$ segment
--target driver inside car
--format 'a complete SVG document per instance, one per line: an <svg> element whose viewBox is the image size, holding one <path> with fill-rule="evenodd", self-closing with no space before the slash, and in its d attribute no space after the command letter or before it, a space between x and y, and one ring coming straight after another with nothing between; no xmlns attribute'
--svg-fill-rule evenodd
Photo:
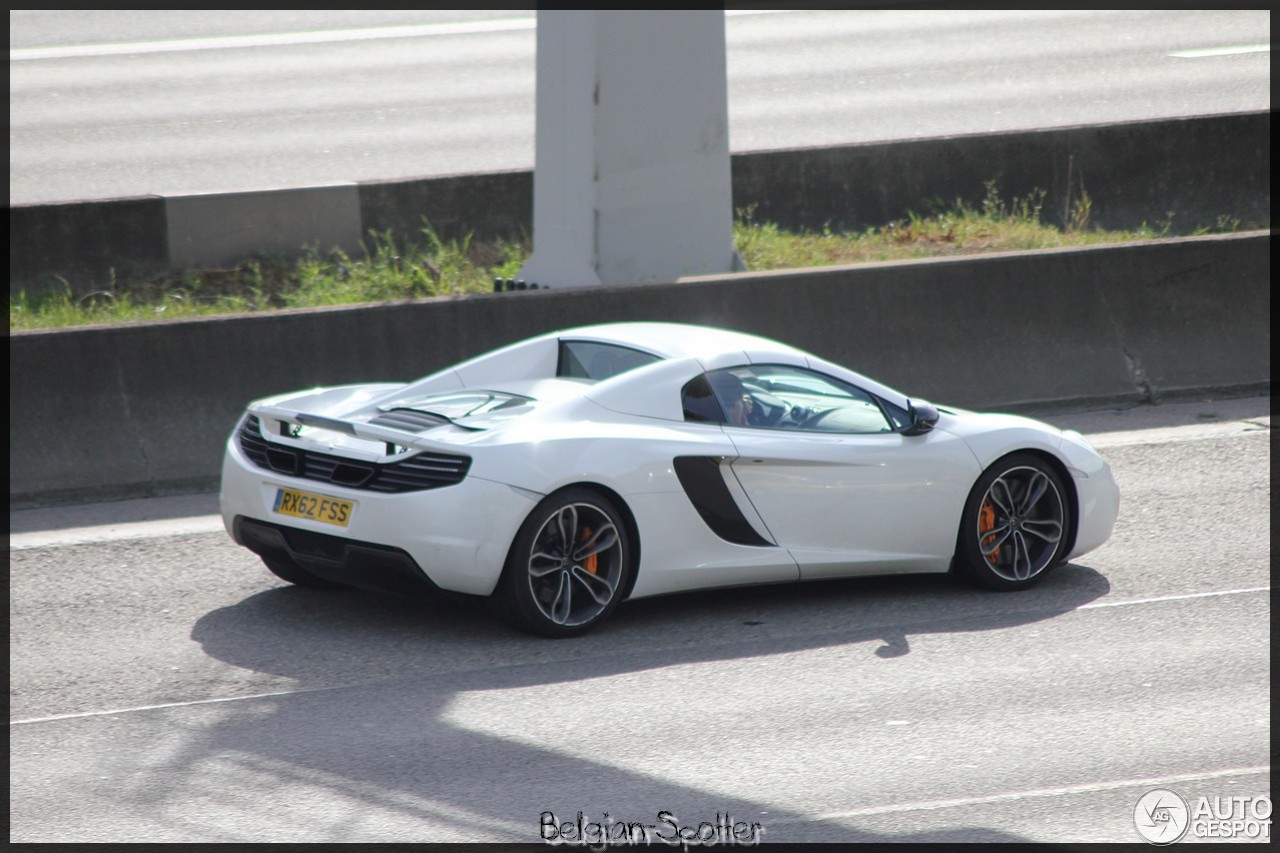
<svg viewBox="0 0 1280 853"><path fill-rule="evenodd" d="M749 426L749 419L754 407L754 400L746 391L741 379L727 371L719 371L709 376L712 387L726 414L726 422L731 425Z"/></svg>

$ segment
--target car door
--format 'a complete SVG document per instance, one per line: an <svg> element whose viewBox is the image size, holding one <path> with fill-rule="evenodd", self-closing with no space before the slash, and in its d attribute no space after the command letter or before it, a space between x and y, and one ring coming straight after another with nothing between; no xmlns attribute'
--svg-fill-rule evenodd
<svg viewBox="0 0 1280 853"><path fill-rule="evenodd" d="M750 410L744 422L723 425L738 453L730 468L773 539L793 554L805 579L863 573L941 571L948 568L967 491L979 472L977 462L962 441L941 429L913 436L902 435L873 396L831 376L793 366L753 364L707 374L728 413L737 387L721 373L737 377Z"/></svg>

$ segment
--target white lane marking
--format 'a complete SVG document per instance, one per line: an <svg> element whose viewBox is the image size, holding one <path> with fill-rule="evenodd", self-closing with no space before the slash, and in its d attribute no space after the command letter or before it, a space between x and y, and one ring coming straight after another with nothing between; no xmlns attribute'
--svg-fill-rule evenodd
<svg viewBox="0 0 1280 853"><path fill-rule="evenodd" d="M1195 49L1172 52L1168 56L1179 58L1197 58L1265 52L1270 52L1270 44L1264 44L1215 48Z"/></svg>
<svg viewBox="0 0 1280 853"><path fill-rule="evenodd" d="M117 709L70 713L12 720L8 724L12 726L77 719L127 714L136 712L208 705L314 693L320 693L355 688L367 688L374 683L349 684L228 697L156 704ZM1112 607L1127 606L1262 592L1270 592L1270 586L1263 586L1230 590L1185 594L1082 605L1075 610L1091 609L1105 606ZM889 725L902 724L897 721L890 721Z"/></svg>
<svg viewBox="0 0 1280 853"><path fill-rule="evenodd" d="M92 544L126 540L155 538L224 531L223 519L218 514L174 519L124 523L58 530L36 531L9 535L9 551L83 544Z"/></svg>
<svg viewBox="0 0 1280 853"><path fill-rule="evenodd" d="M138 712L219 704L315 693L329 692L365 685L338 685L334 686L294 690L288 690L238 696L203 699L138 706L127 708L60 714L41 717L13 720L8 724L12 726L68 720L120 715Z"/></svg>
<svg viewBox="0 0 1280 853"><path fill-rule="evenodd" d="M792 824L856 818L887 814L955 808L995 803L1131 788L1152 788L1164 785L1209 779L1270 773L1270 765L1132 779L1106 781L1011 792L993 795L899 804L827 813L777 822L785 824Z"/></svg>
<svg viewBox="0 0 1280 853"><path fill-rule="evenodd" d="M534 30L536 25L534 17L483 21L270 34L165 40L158 41L16 49L10 51L10 62L46 59L78 58L275 46L281 46L388 39Z"/></svg>
<svg viewBox="0 0 1280 853"><path fill-rule="evenodd" d="M282 46L375 40L536 30L536 18L513 18L481 21L286 33L82 45L10 49L10 62L35 60L95 57ZM727 17L788 12L794 10L735 10L726 12Z"/></svg>
<svg viewBox="0 0 1280 853"><path fill-rule="evenodd" d="M1079 610L1121 606L1125 606L1214 597L1259 592L1269 592L1271 588L1266 586L1243 588L1230 590L1193 593L1116 601L1103 601L1079 606L1075 609Z"/></svg>

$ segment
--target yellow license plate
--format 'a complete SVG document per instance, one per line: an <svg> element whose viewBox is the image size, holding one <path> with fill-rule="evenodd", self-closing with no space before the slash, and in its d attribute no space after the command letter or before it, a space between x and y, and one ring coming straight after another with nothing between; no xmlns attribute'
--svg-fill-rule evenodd
<svg viewBox="0 0 1280 853"><path fill-rule="evenodd" d="M352 514L353 502L285 488L279 488L277 492L273 508L274 512L286 515L343 527L347 526Z"/></svg>

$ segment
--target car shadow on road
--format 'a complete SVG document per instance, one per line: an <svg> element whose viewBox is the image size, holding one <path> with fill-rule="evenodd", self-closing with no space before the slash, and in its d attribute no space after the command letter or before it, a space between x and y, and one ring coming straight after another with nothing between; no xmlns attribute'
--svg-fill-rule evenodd
<svg viewBox="0 0 1280 853"><path fill-rule="evenodd" d="M1059 569L1034 589L1013 595L977 591L942 575L859 579L681 594L627 603L606 624L585 637L554 641L518 634L492 619L484 607L453 602L422 602L358 591L333 593L276 587L204 615L190 635L208 655L235 667L289 678L293 692L249 701L193 737L166 764L183 778L198 778L210 761L238 760L252 785L273 786L313 777L325 779L331 795L363 804L391 823L428 821L439 841L478 825L490 828L489 839L537 841L542 811L572 818L579 809L598 820L605 810L618 820L653 820L661 809L695 824L722 813L764 825L768 841L1006 842L1027 840L994 827L952 826L921 832L905 823L901 832L858 828L856 811L883 803L844 803L833 812L850 817L821 819L778 804L767 779L729 754L714 773L696 773L662 748L656 731L651 756L612 755L610 733L653 725L649 702L682 701L678 684L696 666L700 692L751 676L762 658L841 646L876 667L912 654L912 637L954 632L996 632L1055 618L1106 595L1110 587L1103 575L1082 565ZM594 690L637 690L632 719L596 719L592 712ZM733 722L711 713L698 722L709 740L737 738ZM342 840L342 829L308 823L309 839ZM582 739L546 736L547 727L583 727ZM183 794L166 790L176 809Z"/></svg>

